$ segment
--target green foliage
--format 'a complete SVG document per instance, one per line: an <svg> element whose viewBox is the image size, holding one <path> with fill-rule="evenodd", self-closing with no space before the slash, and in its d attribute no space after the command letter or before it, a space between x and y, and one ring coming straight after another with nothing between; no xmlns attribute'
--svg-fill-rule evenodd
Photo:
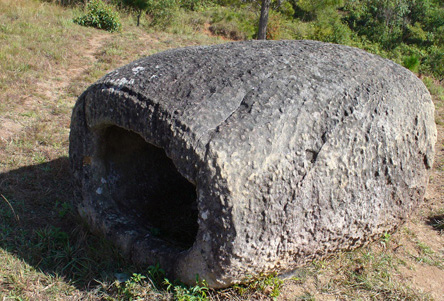
<svg viewBox="0 0 444 301"><path fill-rule="evenodd" d="M156 0L146 0L148 4L147 12L151 19L151 24L158 27L165 28L169 23L172 19L175 10L178 6L177 0L164 0L160 1Z"/></svg>
<svg viewBox="0 0 444 301"><path fill-rule="evenodd" d="M344 9L347 14L346 20L350 27L360 35L365 36L373 42L379 43L386 49L392 49L403 42L421 44L431 44L436 36L432 33L438 28L443 25L444 9L439 6L430 0L348 0L345 5Z"/></svg>
<svg viewBox="0 0 444 301"><path fill-rule="evenodd" d="M276 274L272 274L267 276L262 276L256 279L252 279L249 284L243 285L235 285L234 288L241 296L250 294L253 292L260 292L272 298L277 298L280 294L280 289L283 283L283 280L279 279Z"/></svg>
<svg viewBox="0 0 444 301"><path fill-rule="evenodd" d="M141 17L143 13L147 13L151 18L151 24L164 27L168 25L173 15L174 11L178 9L183 3L183 6L197 9L199 4L203 1L199 0L163 0L161 1L157 0L120 0L123 5L129 7L137 12L137 25L139 25Z"/></svg>
<svg viewBox="0 0 444 301"><path fill-rule="evenodd" d="M216 34L221 34L227 38L240 39L252 39L256 36L258 22L258 18L254 11L247 9L239 9L228 7L217 7L206 12L210 16L211 30Z"/></svg>
<svg viewBox="0 0 444 301"><path fill-rule="evenodd" d="M144 284L143 282L145 281L146 277L142 275L137 273L133 273L131 277L123 283L123 285L119 283L116 283L117 288L119 295L123 297L127 300L131 300L139 298L141 294L140 286Z"/></svg>
<svg viewBox="0 0 444 301"><path fill-rule="evenodd" d="M413 72L418 72L419 67L420 63L418 56L414 55L409 55L411 56L406 56L403 61L403 66L407 68Z"/></svg>
<svg viewBox="0 0 444 301"><path fill-rule="evenodd" d="M208 5L209 5L209 0L178 0L179 2L180 7L185 9L186 10L194 11L198 11L204 8Z"/></svg>
<svg viewBox="0 0 444 301"><path fill-rule="evenodd" d="M289 19L293 18L294 14L295 16L295 11L290 1L286 1L282 3L281 4L281 5L276 7L275 10L279 12L284 16Z"/></svg>
<svg viewBox="0 0 444 301"><path fill-rule="evenodd" d="M391 238L391 234L387 232L384 232L381 238L381 243L384 248L386 248Z"/></svg>
<svg viewBox="0 0 444 301"><path fill-rule="evenodd" d="M260 3L260 1L254 0L214 0L215 3L220 6L224 6L228 7L228 6L232 7L236 7L238 8L243 6L247 3L254 3L259 5Z"/></svg>
<svg viewBox="0 0 444 301"><path fill-rule="evenodd" d="M161 268L159 264L157 262L157 264L148 268L148 274L154 286L158 289L160 288L163 283L165 279L165 271Z"/></svg>
<svg viewBox="0 0 444 301"><path fill-rule="evenodd" d="M82 26L93 27L106 30L112 32L119 31L121 27L121 24L119 16L117 12L113 10L113 8L100 0L92 0L87 4L86 9L87 11L85 15L78 17L73 20L76 23Z"/></svg>
<svg viewBox="0 0 444 301"><path fill-rule="evenodd" d="M294 16L301 19L305 21L313 21L317 19L319 15L326 11L330 11L339 7L343 5L343 0L289 0L295 12Z"/></svg>
<svg viewBox="0 0 444 301"><path fill-rule="evenodd" d="M124 5L132 8L139 12L141 11L145 11L149 9L152 1L148 0L122 0L122 2Z"/></svg>
<svg viewBox="0 0 444 301"><path fill-rule="evenodd" d="M352 34L350 29L343 23L338 14L333 13L332 9L328 9L318 13L318 17L315 23L315 34L312 38L316 40L320 40L326 42L338 43L343 44L348 44L350 40Z"/></svg>
<svg viewBox="0 0 444 301"><path fill-rule="evenodd" d="M158 264L148 267L147 276L137 273L133 273L131 277L130 277L125 274L119 274L120 280L115 281L113 290L115 290L119 298L117 299L130 300L158 299L154 297L170 295L176 300L181 301L188 301L207 300L209 289L205 280L200 281L197 275L196 278L196 284L193 286L188 286L178 281L173 282L166 278L165 272ZM153 298L148 298L150 296Z"/></svg>
<svg viewBox="0 0 444 301"><path fill-rule="evenodd" d="M208 300L208 293L209 289L205 280L199 282L198 276L196 276L196 285L189 287L180 283L176 284L171 283L168 279L165 278L164 283L166 287L167 292L173 293L175 300L182 301L189 301Z"/></svg>
<svg viewBox="0 0 444 301"><path fill-rule="evenodd" d="M424 57L424 62L426 66L426 72L431 74L437 78L437 79L442 80L444 79L444 46L442 43L441 46L432 46L428 49L427 54L428 55Z"/></svg>

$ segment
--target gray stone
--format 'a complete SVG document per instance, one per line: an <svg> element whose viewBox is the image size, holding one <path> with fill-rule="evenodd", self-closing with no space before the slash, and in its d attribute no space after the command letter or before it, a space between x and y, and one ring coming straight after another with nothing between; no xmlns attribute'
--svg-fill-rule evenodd
<svg viewBox="0 0 444 301"><path fill-rule="evenodd" d="M434 146L437 134L434 122L434 107L427 89L415 75L397 64L355 48L310 41L252 41L205 47L194 47L172 50L141 59L110 73L86 90L79 98L73 112L70 139L70 158L80 197L76 204L79 211L94 229L103 233L120 247L123 253L137 263L148 264L159 263L170 275L190 284L195 283L196 273L212 287L224 287L243 281L248 277L274 272L283 273L335 251L356 248L396 228L423 199L434 156Z"/></svg>

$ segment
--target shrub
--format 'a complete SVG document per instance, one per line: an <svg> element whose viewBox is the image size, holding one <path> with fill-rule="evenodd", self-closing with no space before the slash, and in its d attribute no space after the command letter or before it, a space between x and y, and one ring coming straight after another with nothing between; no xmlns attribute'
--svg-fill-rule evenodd
<svg viewBox="0 0 444 301"><path fill-rule="evenodd" d="M247 9L239 9L224 7L219 7L208 11L211 27L210 29L213 33L218 34L234 39L251 39L256 36L258 23L258 18L254 11Z"/></svg>
<svg viewBox="0 0 444 301"><path fill-rule="evenodd" d="M86 9L87 11L85 15L76 18L72 21L82 26L94 27L99 29L103 29L112 32L119 31L121 27L120 19L118 13L113 10L111 6L107 5L100 0L91 0L87 5Z"/></svg>
<svg viewBox="0 0 444 301"><path fill-rule="evenodd" d="M404 57L403 62L404 67L408 68L410 71L414 72L418 72L418 70L420 63L419 57L415 55L412 55Z"/></svg>
<svg viewBox="0 0 444 301"><path fill-rule="evenodd" d="M439 81L444 79L444 46L439 47L437 46L433 46L428 49L428 56L424 58L426 63L428 67L429 65L429 73L436 77Z"/></svg>
<svg viewBox="0 0 444 301"><path fill-rule="evenodd" d="M244 40L246 39L246 35L239 28L234 22L222 22L224 21L217 23L210 26L209 29L213 34L234 40Z"/></svg>
<svg viewBox="0 0 444 301"><path fill-rule="evenodd" d="M176 11L178 7L177 0L165 0L159 1L151 0L147 0L148 6L147 12L151 19L151 25L156 26L159 28L164 29L168 26L173 19L175 10Z"/></svg>
<svg viewBox="0 0 444 301"><path fill-rule="evenodd" d="M203 8L207 5L208 5L208 1L206 0L181 0L179 1L180 7L181 7L187 10L196 11L197 11Z"/></svg>

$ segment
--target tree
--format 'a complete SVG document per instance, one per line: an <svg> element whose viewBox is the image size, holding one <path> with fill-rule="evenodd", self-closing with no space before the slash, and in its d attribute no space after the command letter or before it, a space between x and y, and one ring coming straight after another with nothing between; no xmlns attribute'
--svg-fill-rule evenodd
<svg viewBox="0 0 444 301"><path fill-rule="evenodd" d="M259 22L258 35L258 40L265 40L266 38L266 32L268 20L269 11L271 0L262 0L261 13Z"/></svg>
<svg viewBox="0 0 444 301"><path fill-rule="evenodd" d="M140 24L140 18L143 12L147 11L149 9L151 2L151 0L122 0L123 4L132 8L137 12L137 26L141 25Z"/></svg>

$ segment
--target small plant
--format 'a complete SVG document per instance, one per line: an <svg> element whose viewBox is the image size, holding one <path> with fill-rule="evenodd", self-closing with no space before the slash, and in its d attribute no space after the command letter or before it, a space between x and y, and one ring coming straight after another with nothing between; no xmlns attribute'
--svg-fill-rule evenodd
<svg viewBox="0 0 444 301"><path fill-rule="evenodd" d="M148 267L148 274L150 278L152 283L155 288L159 289L159 288L164 280L165 280L165 271L161 268L160 267L158 263L157 264L153 266L153 265Z"/></svg>
<svg viewBox="0 0 444 301"><path fill-rule="evenodd" d="M167 292L170 292L174 294L174 299L180 301L189 301L208 300L208 293L209 289L205 280L199 281L198 275L196 275L196 285L189 287L181 283L175 284L171 283L168 279L165 278L164 283L166 286Z"/></svg>
<svg viewBox="0 0 444 301"><path fill-rule="evenodd" d="M106 30L112 32L119 31L121 27L120 19L118 13L112 9L112 7L104 3L100 0L93 0L88 3L86 8L87 12L86 14L73 20L75 24L76 23L82 26L93 27Z"/></svg>
<svg viewBox="0 0 444 301"><path fill-rule="evenodd" d="M386 247L390 240L391 236L391 234L386 232L384 232L381 238L381 244L385 247Z"/></svg>
<svg viewBox="0 0 444 301"><path fill-rule="evenodd" d="M57 209L58 214L60 218L64 218L72 209L72 207L70 203L66 202L59 203L57 200L54 208Z"/></svg>
<svg viewBox="0 0 444 301"><path fill-rule="evenodd" d="M237 292L241 295L245 295L254 292L260 292L265 295L274 299L280 295L280 289L284 281L278 278L276 274L272 274L267 276L263 276L255 280L251 281L249 285L245 286L246 285L235 285L234 287Z"/></svg>
<svg viewBox="0 0 444 301"><path fill-rule="evenodd" d="M125 300L143 300L143 297L146 295L145 290L145 281L146 277L142 275L137 273L133 273L133 275L127 280L124 283L116 282L116 286L119 294Z"/></svg>

